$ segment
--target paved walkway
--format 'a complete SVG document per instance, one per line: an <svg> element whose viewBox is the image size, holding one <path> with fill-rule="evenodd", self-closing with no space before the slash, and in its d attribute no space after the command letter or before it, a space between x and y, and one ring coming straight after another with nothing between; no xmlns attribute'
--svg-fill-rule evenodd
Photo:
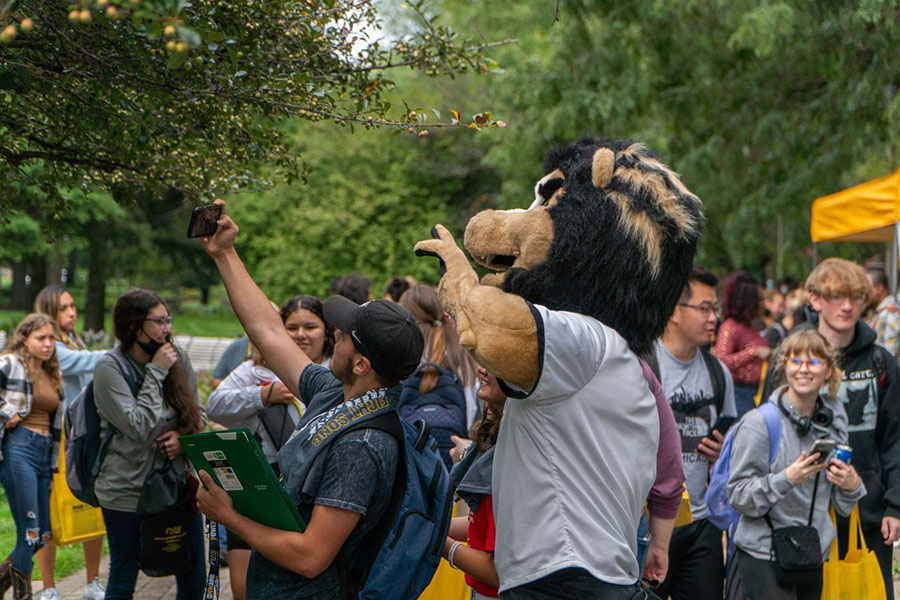
<svg viewBox="0 0 900 600"><path fill-rule="evenodd" d="M176 594L175 577L150 578L141 573L138 578L133 598L140 600L170 600L175 598ZM85 582L85 572L83 569L57 582L57 588L60 593L60 600L81 600ZM227 568L223 568L220 572L220 600L232 600L232 596L229 581L229 572ZM104 556L100 567L101 579L105 582L109 570L108 556ZM39 599L40 581L36 581L33 585L35 600Z"/></svg>

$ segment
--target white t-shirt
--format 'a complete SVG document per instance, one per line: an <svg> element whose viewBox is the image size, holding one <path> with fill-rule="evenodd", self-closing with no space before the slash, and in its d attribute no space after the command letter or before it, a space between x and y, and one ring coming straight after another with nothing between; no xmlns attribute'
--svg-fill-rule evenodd
<svg viewBox="0 0 900 600"><path fill-rule="evenodd" d="M655 399L645 381L639 361L620 334L592 318L574 313L551 311L541 306L532 306L540 339L538 380L534 390L527 394L500 382L508 396L493 462L493 486L496 532L495 561L502 591L526 584L567 567L582 568L604 582L625 585L637 581L636 535L640 512L655 479L659 424Z"/></svg>

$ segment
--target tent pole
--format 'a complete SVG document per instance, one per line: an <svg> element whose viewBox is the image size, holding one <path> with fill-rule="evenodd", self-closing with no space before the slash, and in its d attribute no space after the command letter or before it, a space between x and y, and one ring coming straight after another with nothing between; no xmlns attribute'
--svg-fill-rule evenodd
<svg viewBox="0 0 900 600"><path fill-rule="evenodd" d="M891 294L897 294L897 266L900 265L900 223L894 223L894 238L891 242L891 259L889 262L890 268L890 272L888 281L891 287Z"/></svg>

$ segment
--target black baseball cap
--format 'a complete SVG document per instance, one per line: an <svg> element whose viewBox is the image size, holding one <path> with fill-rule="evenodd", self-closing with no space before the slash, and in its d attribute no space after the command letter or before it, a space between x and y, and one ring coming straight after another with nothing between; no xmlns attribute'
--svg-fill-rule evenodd
<svg viewBox="0 0 900 600"><path fill-rule="evenodd" d="M350 336L355 348L369 360L375 372L385 378L395 381L400 381L412 373L420 363L424 345L424 337L419 327L409 312L398 304L382 299L374 300L360 305L342 296L336 295L327 299L323 307L324 318L333 326Z"/></svg>

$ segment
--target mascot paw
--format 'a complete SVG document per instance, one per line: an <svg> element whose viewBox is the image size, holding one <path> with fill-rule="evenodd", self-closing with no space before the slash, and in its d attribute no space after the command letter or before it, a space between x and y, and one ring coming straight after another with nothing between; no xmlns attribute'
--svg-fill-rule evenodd
<svg viewBox="0 0 900 600"><path fill-rule="evenodd" d="M415 254L418 256L430 256L438 258L440 262L440 275L443 276L447 270L447 262L460 258L467 263L465 256L456 243L453 237L445 227L439 224L432 228L432 239L418 242L415 247Z"/></svg>

